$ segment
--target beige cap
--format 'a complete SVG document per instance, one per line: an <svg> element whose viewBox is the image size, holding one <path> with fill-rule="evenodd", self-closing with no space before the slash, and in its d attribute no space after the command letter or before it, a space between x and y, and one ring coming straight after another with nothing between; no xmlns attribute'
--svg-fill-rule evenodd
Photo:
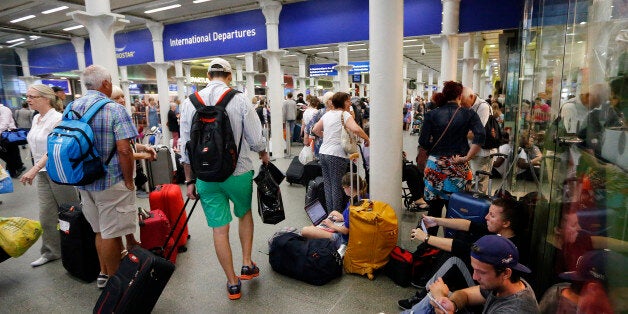
<svg viewBox="0 0 628 314"><path fill-rule="evenodd" d="M211 62L208 67L208 72L226 72L231 73L232 69L229 63L229 62L224 59L220 58L214 58Z"/></svg>

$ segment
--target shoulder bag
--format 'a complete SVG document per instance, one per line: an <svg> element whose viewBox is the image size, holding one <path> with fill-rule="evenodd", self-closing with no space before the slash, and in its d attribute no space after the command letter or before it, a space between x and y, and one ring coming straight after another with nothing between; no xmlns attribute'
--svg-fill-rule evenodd
<svg viewBox="0 0 628 314"><path fill-rule="evenodd" d="M354 154L358 152L357 136L347 129L344 120L344 110L340 116L342 128L341 129L341 144L346 154L349 155Z"/></svg>

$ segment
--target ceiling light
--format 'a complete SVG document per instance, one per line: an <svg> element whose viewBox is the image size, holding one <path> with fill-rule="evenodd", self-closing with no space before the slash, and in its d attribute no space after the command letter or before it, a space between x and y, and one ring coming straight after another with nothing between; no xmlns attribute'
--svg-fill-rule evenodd
<svg viewBox="0 0 628 314"><path fill-rule="evenodd" d="M85 27L82 25L77 25L75 26L69 27L62 29L65 31L69 31Z"/></svg>
<svg viewBox="0 0 628 314"><path fill-rule="evenodd" d="M356 44L348 44L347 47L361 46L366 44L364 43L358 43Z"/></svg>
<svg viewBox="0 0 628 314"><path fill-rule="evenodd" d="M350 52L361 51L365 51L369 49L366 48L358 48L360 49L355 49L349 50Z"/></svg>
<svg viewBox="0 0 628 314"><path fill-rule="evenodd" d="M26 16L16 19L10 21L10 23L16 23L30 19L35 18L35 15L29 15L27 16Z"/></svg>
<svg viewBox="0 0 628 314"><path fill-rule="evenodd" d="M285 55L284 57L294 57L297 55L291 54L287 54L289 55Z"/></svg>
<svg viewBox="0 0 628 314"><path fill-rule="evenodd" d="M176 4L168 6L158 8L145 11L143 12L146 14L148 14L163 11L172 9L181 7L181 5L179 4Z"/></svg>
<svg viewBox="0 0 628 314"><path fill-rule="evenodd" d="M325 54L334 53L334 51L326 51L324 52L320 52L316 54Z"/></svg>
<svg viewBox="0 0 628 314"><path fill-rule="evenodd" d="M416 44L412 45L406 45L402 46L405 48L416 47L422 47L425 45L421 44Z"/></svg>
<svg viewBox="0 0 628 314"><path fill-rule="evenodd" d="M31 39L29 40L35 40L41 37L39 36L32 35L28 37Z"/></svg>
<svg viewBox="0 0 628 314"><path fill-rule="evenodd" d="M13 43L21 41L25 41L25 38L16 38L18 39L15 39L11 40L5 42L7 43Z"/></svg>
<svg viewBox="0 0 628 314"><path fill-rule="evenodd" d="M24 43L23 41L16 43L9 46L7 47L14 47L20 45Z"/></svg>
<svg viewBox="0 0 628 314"><path fill-rule="evenodd" d="M212 0L194 0L193 3L198 4L196 3L201 3L210 1Z"/></svg>
<svg viewBox="0 0 628 314"><path fill-rule="evenodd" d="M487 47L491 48L495 48L497 46L494 44L492 44Z"/></svg>
<svg viewBox="0 0 628 314"><path fill-rule="evenodd" d="M584 25L588 23L585 21L579 23L580 25Z"/></svg>
<svg viewBox="0 0 628 314"><path fill-rule="evenodd" d="M417 39L406 39L402 41L405 43L410 42L414 42L419 40Z"/></svg>
<svg viewBox="0 0 628 314"><path fill-rule="evenodd" d="M578 44L585 42L583 41L577 41Z"/></svg>
<svg viewBox="0 0 628 314"><path fill-rule="evenodd" d="M243 54L241 55L237 55L236 58L243 58L246 56Z"/></svg>
<svg viewBox="0 0 628 314"><path fill-rule="evenodd" d="M308 51L317 50L326 49L329 47L317 47L313 48L308 48L302 50L304 51Z"/></svg>
<svg viewBox="0 0 628 314"><path fill-rule="evenodd" d="M40 12L43 14L49 14L60 11L64 10L68 8L68 6L62 6L55 8Z"/></svg>

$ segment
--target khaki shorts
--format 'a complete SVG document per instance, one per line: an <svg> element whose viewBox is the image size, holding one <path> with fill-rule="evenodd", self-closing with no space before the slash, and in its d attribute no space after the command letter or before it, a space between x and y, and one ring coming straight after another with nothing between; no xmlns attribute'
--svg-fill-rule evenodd
<svg viewBox="0 0 628 314"><path fill-rule="evenodd" d="M135 207L136 199L135 191L131 191L125 187L124 181L121 181L106 190L102 191L91 191L79 190L82 200L83 213L95 233L101 233L102 239L108 239L121 237L136 231L138 223L137 211Z"/></svg>

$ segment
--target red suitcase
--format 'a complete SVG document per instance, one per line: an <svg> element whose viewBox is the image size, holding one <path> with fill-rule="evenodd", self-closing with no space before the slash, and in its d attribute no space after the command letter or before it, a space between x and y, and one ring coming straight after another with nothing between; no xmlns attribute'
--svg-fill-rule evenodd
<svg viewBox="0 0 628 314"><path fill-rule="evenodd" d="M157 209L150 212L150 217L140 220L140 236L141 246L146 249L157 254L161 254L161 249L171 230L171 227L168 219L163 211ZM171 251L174 244L174 239L170 238L165 248L164 248L167 252ZM178 250L174 250L169 259L172 263L176 263L176 259Z"/></svg>
<svg viewBox="0 0 628 314"><path fill-rule="evenodd" d="M174 184L165 184L163 185L157 186L155 190L149 194L149 200L151 211L159 209L162 210L170 222L174 224L176 221L184 206L184 202L180 187ZM183 233L176 245L178 249L186 245L188 237L188 229L185 223L187 216L188 215L184 212L181 218L175 228L174 234L177 236L183 227Z"/></svg>

